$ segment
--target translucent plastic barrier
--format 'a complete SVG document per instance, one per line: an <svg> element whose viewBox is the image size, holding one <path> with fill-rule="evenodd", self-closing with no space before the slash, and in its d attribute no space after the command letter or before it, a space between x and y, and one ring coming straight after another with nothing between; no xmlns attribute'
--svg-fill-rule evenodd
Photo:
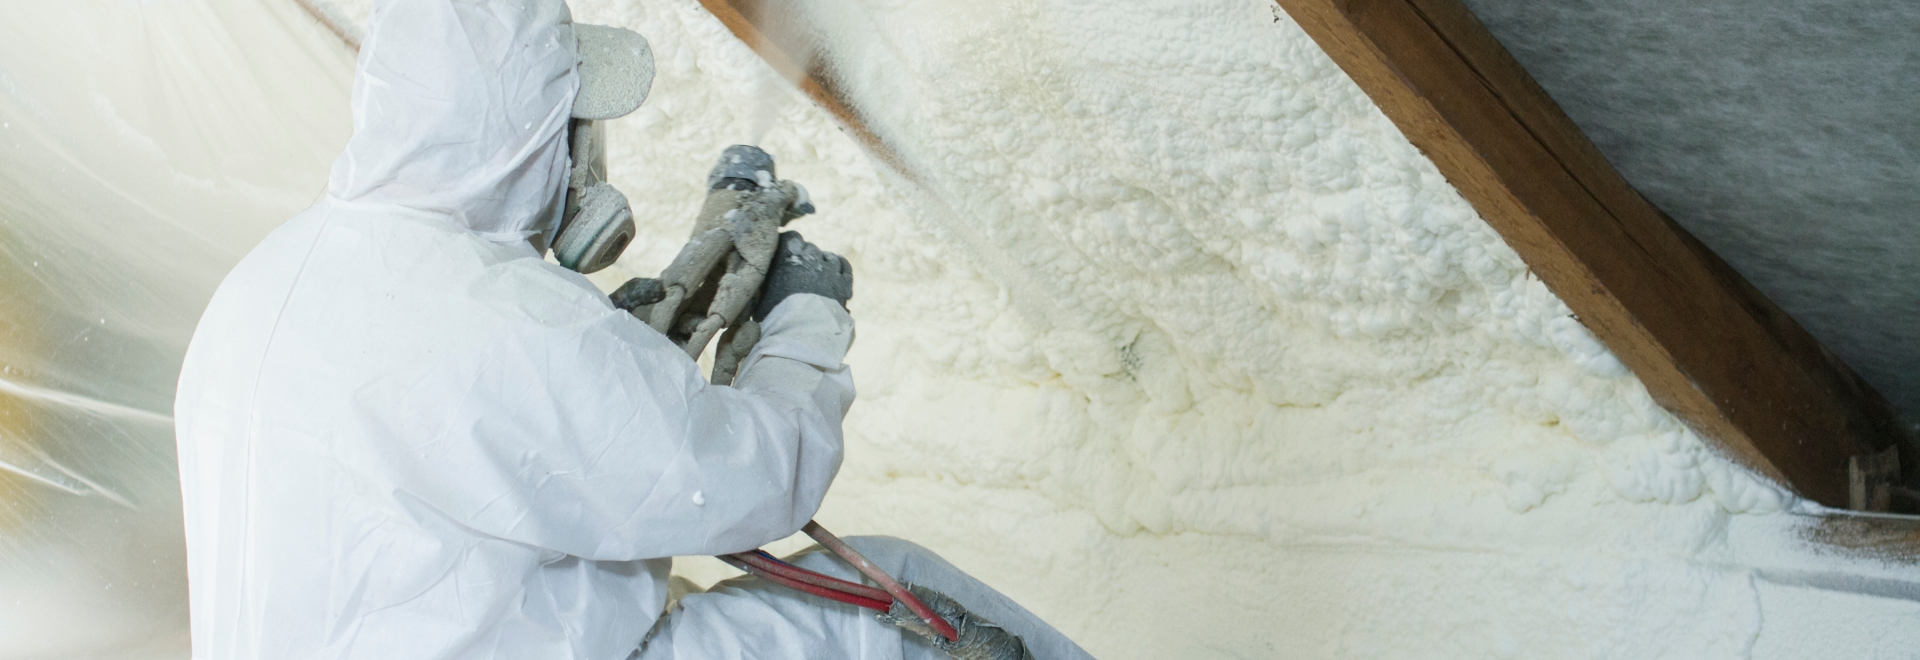
<svg viewBox="0 0 1920 660"><path fill-rule="evenodd" d="M350 132L346 104L352 54L290 2L167 0L155 2L32 2L0 7L0 658L183 658L187 655L185 570L170 410L178 365L201 309L226 270L267 231L313 200L322 191L327 166Z"/></svg>

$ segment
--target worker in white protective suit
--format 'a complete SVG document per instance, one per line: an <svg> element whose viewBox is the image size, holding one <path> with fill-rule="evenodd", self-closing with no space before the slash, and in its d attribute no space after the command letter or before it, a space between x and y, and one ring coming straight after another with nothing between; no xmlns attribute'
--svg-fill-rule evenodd
<svg viewBox="0 0 1920 660"><path fill-rule="evenodd" d="M184 363L175 407L189 560L194 658L578 659L774 657L937 657L936 647L857 610L749 579L727 581L664 612L671 556L739 552L791 535L814 515L842 458L841 420L855 393L843 356L854 336L837 258L802 244L770 272L759 341L731 387L709 385L682 350L619 308L580 275L542 259L562 234L569 178L568 129L578 93L631 110L646 92L588 79L589 63L631 40L579 37L562 0L396 0L376 2L352 91L355 134L334 167L325 198L274 231L232 271L207 308ZM1085 657L1078 647L1017 606L924 551L901 541L849 539L901 579L937 590L1021 637L1037 658ZM805 554L795 563L853 578L819 554Z"/></svg>

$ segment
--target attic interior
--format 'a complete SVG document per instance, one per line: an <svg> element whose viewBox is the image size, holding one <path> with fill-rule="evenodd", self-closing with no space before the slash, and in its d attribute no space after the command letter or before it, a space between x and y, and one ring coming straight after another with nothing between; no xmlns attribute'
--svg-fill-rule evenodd
<svg viewBox="0 0 1920 660"><path fill-rule="evenodd" d="M848 357L860 394L845 423L846 459L817 519L837 529L910 538L996 586L1100 657L1375 657L1899 657L1919 641L1920 583L1914 576L1920 506L1920 341L1920 226L1910 221L1920 149L1911 73L1920 63L1920 10L1903 3L1422 0L1156 1L1094 7L1068 2L571 0L574 21L627 27L648 38L658 67L647 104L608 126L608 173L630 196L640 239L593 281L605 290L664 269L684 240L714 154L733 143L763 145L821 209L795 226L854 266L859 337ZM352 133L350 86L371 3L352 0L20 4L0 33L0 465L0 605L0 658L187 658L185 555L171 409L181 356L215 285L264 235L325 193L328 167ZM674 572L700 586L739 574L711 558L679 558ZM778 555L808 545L798 536L768 547Z"/></svg>

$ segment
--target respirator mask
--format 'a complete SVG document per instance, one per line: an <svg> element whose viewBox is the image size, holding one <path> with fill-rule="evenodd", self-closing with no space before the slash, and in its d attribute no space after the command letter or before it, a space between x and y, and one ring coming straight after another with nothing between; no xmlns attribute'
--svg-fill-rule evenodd
<svg viewBox="0 0 1920 660"><path fill-rule="evenodd" d="M634 238L636 230L627 198L607 182L604 121L621 117L638 108L648 95L655 70L649 46L643 36L620 27L574 24L577 43L579 90L572 107L567 139L571 164L562 219L549 244L561 266L583 273L592 273L613 264Z"/></svg>

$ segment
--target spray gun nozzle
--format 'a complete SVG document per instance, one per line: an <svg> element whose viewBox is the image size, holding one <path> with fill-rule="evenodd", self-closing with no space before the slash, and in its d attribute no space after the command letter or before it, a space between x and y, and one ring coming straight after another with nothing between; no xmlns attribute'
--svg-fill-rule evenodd
<svg viewBox="0 0 1920 660"><path fill-rule="evenodd" d="M738 190L756 190L776 179L774 160L770 154L754 145L731 145L724 150L710 174L708 181L710 191L728 188Z"/></svg>

